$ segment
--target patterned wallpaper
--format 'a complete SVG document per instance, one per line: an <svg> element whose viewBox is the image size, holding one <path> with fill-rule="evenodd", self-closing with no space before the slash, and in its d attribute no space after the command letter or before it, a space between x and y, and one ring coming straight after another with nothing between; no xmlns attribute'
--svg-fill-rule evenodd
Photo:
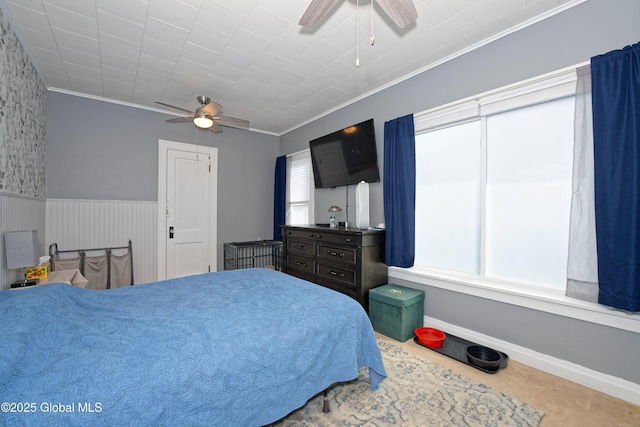
<svg viewBox="0 0 640 427"><path fill-rule="evenodd" d="M46 87L12 29L2 9L0 7L0 192L42 198L46 196L45 179L46 103Z"/></svg>

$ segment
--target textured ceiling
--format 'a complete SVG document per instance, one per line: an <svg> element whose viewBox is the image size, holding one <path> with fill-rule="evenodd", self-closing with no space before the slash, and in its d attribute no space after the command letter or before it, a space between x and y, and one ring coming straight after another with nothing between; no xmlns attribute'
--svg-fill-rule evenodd
<svg viewBox="0 0 640 427"><path fill-rule="evenodd" d="M521 27L559 12L586 0L414 0L418 15L417 22L399 30L374 2L373 11L370 1L343 0L322 24L310 29L299 26L298 22L311 0L0 0L1 5L49 89L75 93L175 113L154 103L160 101L193 111L198 107L196 95L206 95L224 107L222 114L249 120L253 130L281 134L348 103ZM372 26L376 43L369 44Z"/></svg>

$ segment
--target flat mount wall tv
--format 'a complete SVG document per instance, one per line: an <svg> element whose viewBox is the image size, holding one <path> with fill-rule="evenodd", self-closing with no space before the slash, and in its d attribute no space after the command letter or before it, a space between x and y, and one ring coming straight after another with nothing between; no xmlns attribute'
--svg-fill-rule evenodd
<svg viewBox="0 0 640 427"><path fill-rule="evenodd" d="M330 188L355 184L364 181L369 183L380 181L374 123L372 118L365 121L310 141L310 148L315 184L315 188Z"/></svg>

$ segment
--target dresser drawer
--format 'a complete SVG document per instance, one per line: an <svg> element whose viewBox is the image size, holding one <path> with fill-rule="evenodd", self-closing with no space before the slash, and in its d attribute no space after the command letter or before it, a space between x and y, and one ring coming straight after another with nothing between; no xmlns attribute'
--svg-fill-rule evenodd
<svg viewBox="0 0 640 427"><path fill-rule="evenodd" d="M346 263L355 264L356 262L357 248L344 248L322 244L319 243L317 246L317 256L319 260L325 260L342 262Z"/></svg>
<svg viewBox="0 0 640 427"><path fill-rule="evenodd" d="M293 239L287 239L287 251L291 254L297 256L301 256L311 258L315 256L316 245L312 242Z"/></svg>
<svg viewBox="0 0 640 427"><path fill-rule="evenodd" d="M291 230L286 230L286 236L287 240L291 239L300 240L298 239L307 240L314 240L319 237L322 238L323 234L314 230L298 230L295 229Z"/></svg>
<svg viewBox="0 0 640 427"><path fill-rule="evenodd" d="M341 233L316 233L316 242L336 243L340 244L356 246L361 240L358 236L349 234Z"/></svg>
<svg viewBox="0 0 640 427"><path fill-rule="evenodd" d="M318 262L317 267L317 272L318 278L324 282L328 280L334 282L338 282L345 286L352 287L356 287L356 273L355 269L337 267L323 262Z"/></svg>
<svg viewBox="0 0 640 427"><path fill-rule="evenodd" d="M299 271L308 275L313 276L315 273L315 264L314 260L293 255L288 254L286 258L286 270L290 270L288 269Z"/></svg>
<svg viewBox="0 0 640 427"><path fill-rule="evenodd" d="M295 229L291 230L286 230L286 236L287 240L292 239L296 240L300 239L305 240L309 240L317 242L322 242L335 243L347 245L353 245L355 246L361 244L362 239L361 236L354 234L347 233L343 231L335 232L327 231L330 229L326 229L322 231L314 230L298 230Z"/></svg>

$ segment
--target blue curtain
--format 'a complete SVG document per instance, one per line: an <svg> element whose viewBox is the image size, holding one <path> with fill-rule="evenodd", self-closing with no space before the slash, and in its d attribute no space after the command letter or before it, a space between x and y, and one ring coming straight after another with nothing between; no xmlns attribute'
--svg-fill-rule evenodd
<svg viewBox="0 0 640 427"><path fill-rule="evenodd" d="M594 149L594 166L596 233L598 259L599 303L634 312L640 311L640 43L590 59L591 60Z"/></svg>
<svg viewBox="0 0 640 427"><path fill-rule="evenodd" d="M384 128L384 210L386 229L385 261L387 265L401 267L412 267L414 263L415 247L415 193L416 189L415 154L415 136L413 114L385 122Z"/></svg>
<svg viewBox="0 0 640 427"><path fill-rule="evenodd" d="M274 199L274 210L273 235L274 240L282 241L282 236L280 226L285 224L286 218L286 156L281 156L277 158L275 170Z"/></svg>

